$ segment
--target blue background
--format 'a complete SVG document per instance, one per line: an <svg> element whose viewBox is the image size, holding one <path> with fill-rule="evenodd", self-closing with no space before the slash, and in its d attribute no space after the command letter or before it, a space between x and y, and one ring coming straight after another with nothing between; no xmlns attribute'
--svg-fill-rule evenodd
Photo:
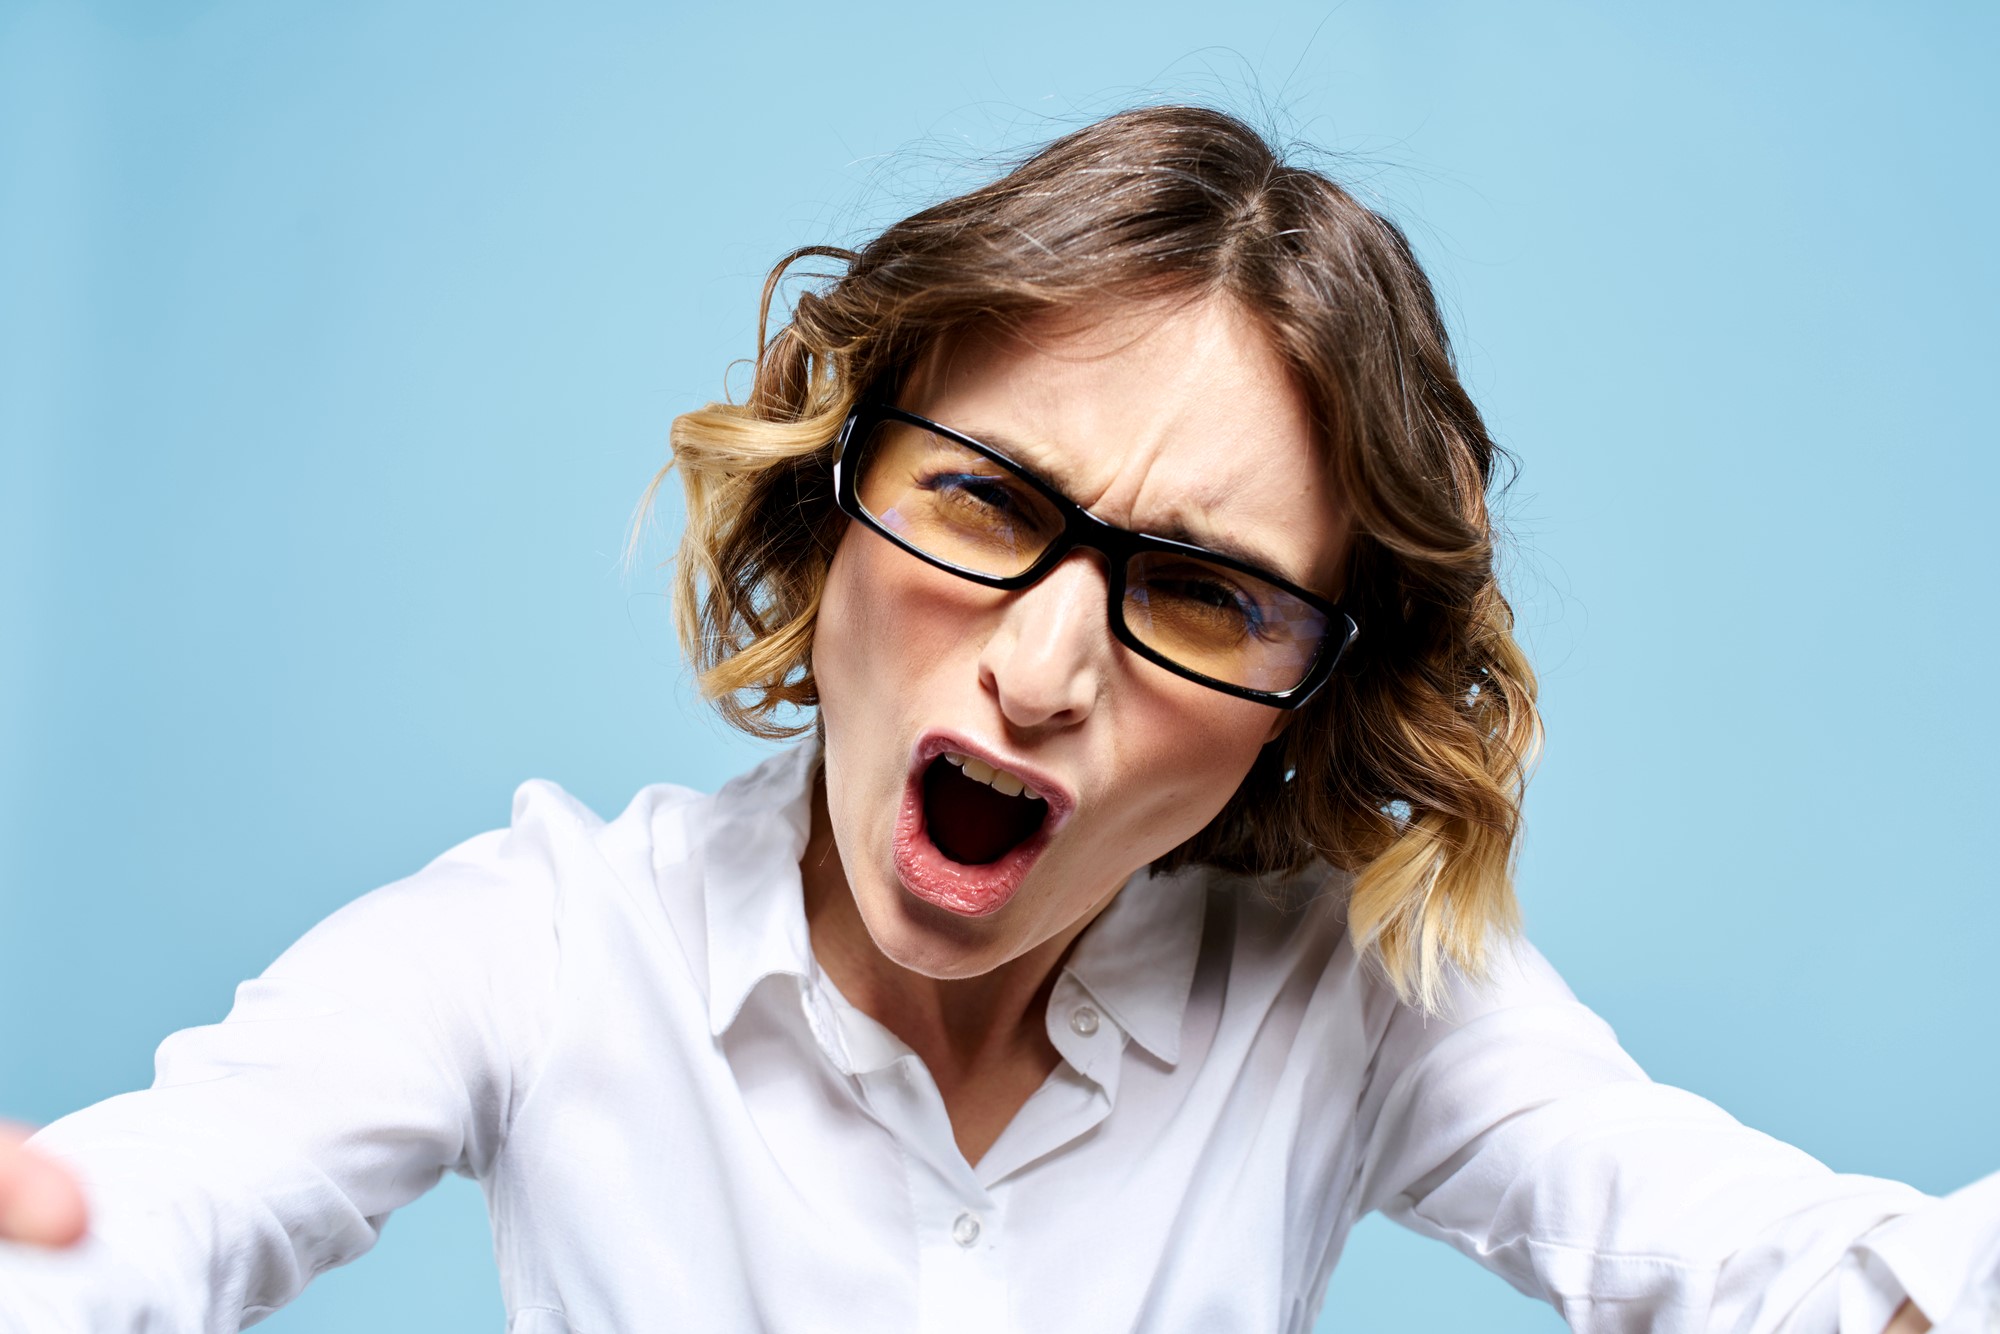
<svg viewBox="0 0 2000 1334"><path fill-rule="evenodd" d="M1135 100L1215 100L1343 153L1356 187L1407 222L1447 301L1470 383L1523 470L1504 507L1516 539L1507 574L1544 679L1551 746L1531 795L1522 885L1531 935L1649 1068L1839 1166L1948 1190L2000 1165L1991 1130L1997 1095L1994 630L1996 10L1992 5L1022 3L995 7L0 3L0 1113L38 1121L145 1081L161 1035L221 1015L234 987L335 906L504 817L519 780L552 777L606 812L653 779L712 785L757 757L692 703L654 568L620 574L624 529L678 411L721 393L726 363L751 349L756 288L769 261L795 243L852 239L985 170L979 164ZM477 1189L455 1179L390 1223L380 1248L268 1323L279 1332L496 1330L501 1313ZM1375 1220L1361 1226L1332 1287L1323 1329L1555 1330L1558 1320L1460 1257Z"/></svg>

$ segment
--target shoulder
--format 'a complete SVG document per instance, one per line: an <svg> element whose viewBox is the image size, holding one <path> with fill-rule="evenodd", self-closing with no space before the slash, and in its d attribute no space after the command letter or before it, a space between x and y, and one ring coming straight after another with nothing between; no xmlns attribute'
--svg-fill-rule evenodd
<svg viewBox="0 0 2000 1334"><path fill-rule="evenodd" d="M1410 1085L1441 1077L1460 1078L1492 1052L1503 1063L1529 1048L1565 1053L1581 1073L1630 1078L1638 1073L1607 1024L1576 998L1550 963L1524 938L1510 934L1489 940L1484 971L1447 970L1440 1006L1429 1012L1402 1001L1368 951L1349 934L1346 909L1350 877L1321 863L1286 877L1241 878L1210 873L1209 954L1226 967L1231 998L1319 1017L1307 1030L1339 1032L1343 1051L1367 1053L1379 1097L1394 1083Z"/></svg>
<svg viewBox="0 0 2000 1334"><path fill-rule="evenodd" d="M1482 976L1451 975L1442 1009L1434 1015L1397 1005L1377 1047L1364 1122L1372 1125L1371 1158L1383 1164L1438 1161L1526 1111L1559 1103L1576 1107L1611 1090L1653 1087L1641 1067L1624 1051L1610 1025L1575 997L1548 961L1526 939L1514 938L1489 945L1488 967Z"/></svg>
<svg viewBox="0 0 2000 1334"><path fill-rule="evenodd" d="M1349 934L1347 908L1352 875L1318 861L1284 876L1245 877L1211 870L1204 873L1215 908L1211 910L1211 925L1221 918L1231 944L1233 974L1271 973L1297 977L1351 976L1373 997L1380 998L1401 1016L1427 1028L1457 1029L1501 1013L1539 1006L1587 1014L1547 960L1525 938L1512 933L1489 939L1484 970L1475 974L1453 967L1447 968L1440 1007L1429 1013L1402 1003L1367 953Z"/></svg>
<svg viewBox="0 0 2000 1334"><path fill-rule="evenodd" d="M701 824L703 809L714 799L707 794L673 784L653 784L639 790L620 813L608 820L554 782L537 779L523 783L514 794L509 828L488 836L492 846L480 848L477 838L448 854L434 866L460 857L472 862L513 863L524 873L543 876L557 886L607 873L635 885L650 884L659 868L686 861Z"/></svg>
<svg viewBox="0 0 2000 1334"><path fill-rule="evenodd" d="M271 966L270 976L336 970L376 988L432 985L471 973L545 976L559 947L561 918L603 898L645 892L662 853L677 856L687 812L706 797L689 789L663 784L643 788L614 819L606 820L556 783L532 779L514 791L508 825L467 838L410 875L354 899L314 927Z"/></svg>

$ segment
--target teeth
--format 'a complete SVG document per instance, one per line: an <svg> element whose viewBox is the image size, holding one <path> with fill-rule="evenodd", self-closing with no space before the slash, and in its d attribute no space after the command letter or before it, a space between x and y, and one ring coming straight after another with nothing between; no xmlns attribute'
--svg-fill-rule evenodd
<svg viewBox="0 0 2000 1334"><path fill-rule="evenodd" d="M1023 780L1008 771L998 769L976 758L956 752L946 751L943 757L948 763L961 768L966 776L992 787L1005 795L1018 797L1025 793L1031 799L1040 799Z"/></svg>

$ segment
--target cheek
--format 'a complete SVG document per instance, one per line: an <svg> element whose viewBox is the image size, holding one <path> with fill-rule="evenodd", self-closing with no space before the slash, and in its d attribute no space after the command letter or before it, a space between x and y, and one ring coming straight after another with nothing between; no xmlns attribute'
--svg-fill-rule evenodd
<svg viewBox="0 0 2000 1334"><path fill-rule="evenodd" d="M1135 712L1130 725L1139 743L1128 753L1126 767L1129 790L1121 805L1130 815L1134 854L1141 865L1175 848L1206 826L1235 793L1262 748L1272 725L1272 709L1195 687L1193 695L1176 687Z"/></svg>
<svg viewBox="0 0 2000 1334"><path fill-rule="evenodd" d="M865 530L850 526L840 539L830 565L814 633L813 666L822 711L831 727L850 715L866 715L865 721L885 725L890 707L913 702L913 687L953 670L956 658L968 652L968 616L977 611L970 604L983 589L933 570Z"/></svg>
<svg viewBox="0 0 2000 1334"><path fill-rule="evenodd" d="M838 705L849 696L848 682L857 678L861 664L854 660L859 646L868 642L876 613L861 592L857 559L853 553L853 529L841 538L830 562L816 618L811 660L823 714L838 716L842 711Z"/></svg>

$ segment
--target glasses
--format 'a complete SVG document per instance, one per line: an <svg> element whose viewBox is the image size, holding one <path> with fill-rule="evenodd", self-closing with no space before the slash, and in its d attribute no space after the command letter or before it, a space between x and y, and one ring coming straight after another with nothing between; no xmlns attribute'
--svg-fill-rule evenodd
<svg viewBox="0 0 2000 1334"><path fill-rule="evenodd" d="M1284 708L1298 708L1323 684L1359 630L1353 618L1335 604L1255 566L1198 546L1121 529L1099 519L997 450L918 415L879 403L863 403L849 415L837 440L834 466L837 502L847 515L929 564L979 584L1008 591L1031 587L1078 547L1097 551L1107 562L1108 624L1117 641L1169 671L1229 694Z"/></svg>

